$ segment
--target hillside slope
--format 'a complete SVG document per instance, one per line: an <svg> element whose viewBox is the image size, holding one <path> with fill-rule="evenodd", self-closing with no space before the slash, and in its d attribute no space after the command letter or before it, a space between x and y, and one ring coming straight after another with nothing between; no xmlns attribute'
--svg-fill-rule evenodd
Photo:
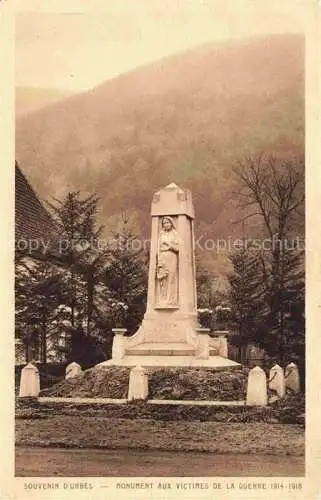
<svg viewBox="0 0 321 500"><path fill-rule="evenodd" d="M98 192L102 200L102 219L105 223L123 208L136 212L143 234L148 235L150 200L154 191L172 181L192 189L199 228L219 238L229 233L228 223L233 216L229 201L229 193L232 185L231 166L246 152L259 150L295 154L304 152L304 38L298 35L282 35L215 45L206 45L138 69L101 85L88 92L73 96L41 110L17 119L16 134L17 159L42 197L61 196L67 188Z"/></svg>
<svg viewBox="0 0 321 500"><path fill-rule="evenodd" d="M53 103L64 99L68 97L69 92L65 91L66 92L53 89L38 88L30 87L25 87L17 86L15 89L15 110L16 116L24 115L31 112L38 110L48 105Z"/></svg>

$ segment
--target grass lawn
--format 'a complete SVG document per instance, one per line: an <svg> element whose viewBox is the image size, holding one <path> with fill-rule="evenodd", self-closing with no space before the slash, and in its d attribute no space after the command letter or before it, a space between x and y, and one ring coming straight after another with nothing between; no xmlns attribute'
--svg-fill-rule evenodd
<svg viewBox="0 0 321 500"><path fill-rule="evenodd" d="M35 477L140 477L196 477L243 476L247 477L264 476L295 477L304 476L304 456L290 456L254 454L220 454L212 453L152 450L118 449L111 450L103 449L93 449L21 447L17 447L15 459L16 476ZM134 493L129 492L129 499Z"/></svg>
<svg viewBox="0 0 321 500"><path fill-rule="evenodd" d="M74 416L66 415L55 415L37 419L16 419L16 445L21 446L28 446L74 448L139 449L189 451L201 451L213 453L245 453L287 455L304 456L304 430L300 425L265 423L261 422L249 423L231 423L207 421L165 421L149 419L128 419L84 416L80 414Z"/></svg>

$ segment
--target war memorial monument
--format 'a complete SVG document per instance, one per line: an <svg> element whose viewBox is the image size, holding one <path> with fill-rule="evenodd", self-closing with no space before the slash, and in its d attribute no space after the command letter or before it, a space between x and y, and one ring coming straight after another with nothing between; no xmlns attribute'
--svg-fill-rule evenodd
<svg viewBox="0 0 321 500"><path fill-rule="evenodd" d="M211 337L209 329L200 327L197 318L197 308L194 230L194 220L195 216L191 193L189 190L178 187L174 182L154 194L151 209L152 225L148 284L147 307L142 323L137 332L132 337L125 337L125 329L114 329L115 334L111 359L100 365L156 367L204 367L221 369L237 368L241 365L227 358L227 338L224 332L218 333L216 337Z"/></svg>

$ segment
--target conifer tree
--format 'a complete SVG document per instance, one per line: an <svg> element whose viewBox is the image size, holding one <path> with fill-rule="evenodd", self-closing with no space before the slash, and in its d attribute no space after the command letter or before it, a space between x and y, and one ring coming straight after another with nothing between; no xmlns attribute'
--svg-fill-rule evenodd
<svg viewBox="0 0 321 500"><path fill-rule="evenodd" d="M133 333L138 327L143 317L146 307L147 279L147 271L146 254L140 240L139 241L128 226L128 220L124 220L121 229L114 236L113 242L109 249L108 256L108 262L105 272L105 281L111 302L122 307L123 313L122 325L127 329L129 333Z"/></svg>
<svg viewBox="0 0 321 500"><path fill-rule="evenodd" d="M287 336L292 335L286 328L288 314L287 309L292 309L291 316L294 322L294 309L303 311L303 253L286 247L294 234L302 234L304 227L304 215L302 211L304 204L304 162L301 157L289 159L281 158L261 154L244 158L234 170L240 187L237 193L238 201L238 207L243 213L241 219L237 222L243 222L253 217L261 219L264 236L270 243L270 248L260 252L262 282L264 283L266 303L268 307L266 345L269 354L274 357L278 357L280 361L291 354L291 349L287 342ZM302 314L297 312L298 328L302 332Z"/></svg>
<svg viewBox="0 0 321 500"><path fill-rule="evenodd" d="M230 302L232 313L232 317L238 332L238 339L237 343L240 348L240 360L243 361L244 357L244 349L250 341L263 342L262 332L266 311L264 299L264 289L262 283L261 262L257 250L247 247L245 243L232 252L229 257L233 266L233 270L228 277L230 285Z"/></svg>
<svg viewBox="0 0 321 500"><path fill-rule="evenodd" d="M66 303L70 311L70 357L74 350L79 350L76 344L92 343L90 337L97 342L103 340L104 334L101 330L103 323L103 313L98 306L99 296L104 290L104 268L107 258L107 247L100 244L100 238L103 228L96 225L96 219L99 199L94 195L81 199L80 191L70 192L61 200L54 199L52 203L48 204L57 225L60 229L60 248L65 267L65 272L63 277ZM88 337L87 341L82 337ZM85 347L81 350L86 351Z"/></svg>
<svg viewBox="0 0 321 500"><path fill-rule="evenodd" d="M268 297L277 304L270 304L270 314L275 321L269 320L269 325L271 325L269 338L267 339L268 351L275 357L283 361L290 360L294 357L304 357L305 329L305 292L304 269L303 264L304 258L303 251L299 248L288 248L285 241L281 243L280 262L279 270L273 281L273 292ZM278 312L277 316L273 315L271 312L275 306Z"/></svg>
<svg viewBox="0 0 321 500"><path fill-rule="evenodd" d="M64 327L62 321L64 320L60 306L63 301L63 292L61 284L62 273L48 262L32 261L30 258L29 261L20 260L16 263L15 290L15 326L16 336L22 340L25 346L27 360L30 362L29 347L40 351L39 356L41 362L47 363L47 352L48 342L52 347L58 344L62 337Z"/></svg>

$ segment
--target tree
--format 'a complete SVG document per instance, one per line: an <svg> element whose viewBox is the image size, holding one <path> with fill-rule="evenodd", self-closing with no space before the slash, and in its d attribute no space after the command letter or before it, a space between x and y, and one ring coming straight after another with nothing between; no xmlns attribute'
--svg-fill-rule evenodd
<svg viewBox="0 0 321 500"><path fill-rule="evenodd" d="M116 326L115 321L122 311L125 326L131 334L137 327L145 310L147 277L143 253L141 249L135 250L136 239L130 232L124 219L124 230L115 235L113 247L100 238L102 228L96 228L96 218L98 207L98 199L94 195L83 199L79 192L68 193L64 199L49 204L60 233L59 247L61 251L60 270L49 262L43 263L30 261L28 265L24 259L17 259L16 266L17 277L16 284L17 308L17 332L27 345L31 342L37 343L41 337L42 360L46 362L47 340L58 351L64 350L68 360L76 361L84 365L93 364L104 359L111 347L112 335L112 327Z"/></svg>
<svg viewBox="0 0 321 500"><path fill-rule="evenodd" d="M65 268L65 272L63 278L66 302L70 312L69 316L70 322L69 335L70 339L69 356L75 356L75 352L86 352L86 343L92 347L93 341L97 343L104 340L105 330L104 312L99 306L100 302L99 296L105 292L104 277L104 268L106 263L108 251L107 246L101 244L102 227L97 228L96 223L99 199L94 195L82 199L79 191L75 192L70 192L61 200L54 199L53 203L48 204L61 234L60 247ZM80 362L80 354L76 354Z"/></svg>
<svg viewBox="0 0 321 500"><path fill-rule="evenodd" d="M265 286L265 295L269 310L267 318L268 326L272 336L274 336L274 347L278 349L281 361L285 354L284 348L285 344L284 316L286 307L288 284L286 276L289 272L288 266L292 267L292 278L295 280L294 261L290 264L289 254L292 250L285 251L289 240L295 231L302 232L304 225L302 210L304 202L304 163L302 159L278 159L270 155L261 154L253 157L248 157L240 162L234 170L241 189L237 192L238 200L238 208L242 210L243 214L239 222L255 217L260 218L263 223L264 235L267 236L270 244L268 249L261 251L262 278ZM269 342L269 346L272 350L273 342ZM299 260L303 259L301 253Z"/></svg>
<svg viewBox="0 0 321 500"><path fill-rule="evenodd" d="M147 281L147 275L146 256L139 240L135 236L131 231L128 225L128 218L123 219L122 229L114 235L113 243L108 254L108 263L105 270L105 283L108 289L108 293L112 303L124 304L128 307L123 309L123 327L127 328L129 333L133 333L138 327L142 320L146 307Z"/></svg>
<svg viewBox="0 0 321 500"><path fill-rule="evenodd" d="M68 288L71 311L71 321L73 328L81 323L85 314L87 318L87 331L89 331L92 308L95 278L97 273L97 265L102 257L101 253L99 253L97 243L103 228L96 228L96 217L98 209L98 198L94 195L81 199L79 191L68 193L63 200L54 199L54 203L48 203L61 235L60 244L61 253L66 267L68 271L65 281Z"/></svg>
<svg viewBox="0 0 321 500"><path fill-rule="evenodd" d="M264 288L262 284L262 271L260 259L256 250L252 248L248 248L245 243L232 252L229 257L233 266L233 270L228 277L230 285L230 296L229 301L231 308L233 321L237 329L236 343L240 348L240 362L244 360L245 354L244 350L248 343L252 341L262 343L262 331L264 323L264 316L266 312L264 297Z"/></svg>
<svg viewBox="0 0 321 500"><path fill-rule="evenodd" d="M197 304L199 308L212 308L213 290L213 285L211 277L208 271L204 267L199 264L196 268L196 275L197 297Z"/></svg>
<svg viewBox="0 0 321 500"><path fill-rule="evenodd" d="M56 345L59 340L63 329L61 309L59 307L63 301L63 293L61 285L61 272L48 262L26 261L21 259L16 263L15 292L16 336L22 340L26 348L26 355L27 361L31 361L30 346L34 349L40 348L40 359L42 363L47 363L47 347L49 342L51 346Z"/></svg>
<svg viewBox="0 0 321 500"><path fill-rule="evenodd" d="M196 282L197 296L198 318L200 324L204 327L212 329L217 329L226 328L228 321L227 317L222 318L222 312L224 317L225 315L227 302L228 300L228 284L218 276L213 276L204 265L198 255L196 253ZM216 312L220 310L218 314Z"/></svg>
<svg viewBox="0 0 321 500"><path fill-rule="evenodd" d="M283 247L281 253L280 277L279 298L279 324L278 333L279 337L277 343L280 353L281 360L293 361L293 358L304 357L305 348L305 289L303 259L303 251L299 248L294 248L290 249Z"/></svg>

